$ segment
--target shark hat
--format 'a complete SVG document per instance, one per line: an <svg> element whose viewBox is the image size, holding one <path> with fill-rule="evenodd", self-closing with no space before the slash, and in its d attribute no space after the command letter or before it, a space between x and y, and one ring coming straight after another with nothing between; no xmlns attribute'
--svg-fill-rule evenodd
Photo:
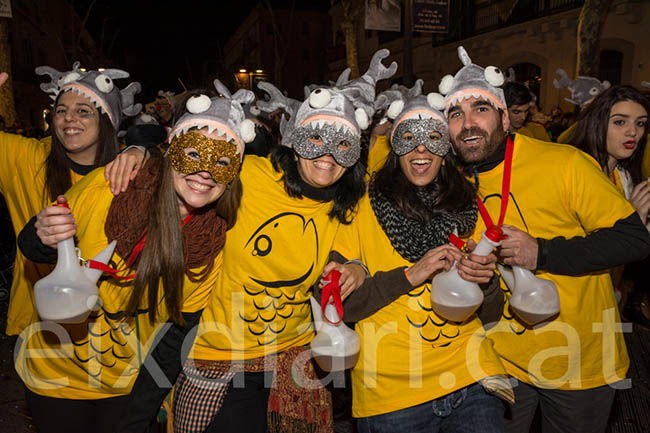
<svg viewBox="0 0 650 433"><path fill-rule="evenodd" d="M245 143L253 141L255 137L255 130L253 122L245 118L243 104L251 103L254 99L254 95L250 90L240 89L233 94L216 78L213 83L217 91L222 97L213 97L203 94L193 96L186 101L186 111L176 122L169 135L169 142L194 128L199 129L207 127L209 134L216 130L218 134L226 137L227 141L233 141L237 148L237 153L242 160Z"/></svg>
<svg viewBox="0 0 650 433"><path fill-rule="evenodd" d="M458 55L464 66L453 76L449 75L444 76L439 85L439 90L441 94L445 96L445 111L448 111L451 106L465 99L473 97L485 100L491 104L497 109L506 110L506 104L503 91L500 87L505 83L505 77L502 71L498 68L494 66L488 66L484 68L472 63L471 59L463 47L459 45L458 50Z"/></svg>
<svg viewBox="0 0 650 433"><path fill-rule="evenodd" d="M307 98L301 103L286 97L274 86L268 83L259 83L258 86L269 93L270 101L258 101L257 105L264 111L273 111L282 107L290 116L289 120L283 119L280 125L280 131L282 135L282 145L292 148L300 156L307 159L313 159L330 153L338 164L344 167L351 167L357 162L361 153L360 139L362 131L367 129L374 112L375 89L378 81L392 77L398 68L394 61L388 68L381 63L390 53L386 48L376 52L372 57L368 71L363 76L349 81L350 70L346 68L333 85L311 86L306 90Z"/></svg>
<svg viewBox="0 0 650 433"><path fill-rule="evenodd" d="M439 156L444 156L449 152L451 145L447 121L442 111L445 107L445 98L438 93L430 93L426 96L421 93L423 81L418 79L412 88L396 85L378 95L375 105L377 109L386 109L386 117L392 121L392 127L390 133L390 140L393 151L399 156L405 155L422 144L432 153Z"/></svg>
<svg viewBox="0 0 650 433"><path fill-rule="evenodd" d="M554 86L559 89L566 88L571 92L571 98L565 98L565 100L577 106L582 107L612 85L607 81L600 82L597 78L584 76L579 76L574 80L569 79L566 73L563 69L557 69L556 72L560 76L560 80L554 79L553 82Z"/></svg>
<svg viewBox="0 0 650 433"><path fill-rule="evenodd" d="M119 89L113 80L128 78L130 73L117 69L110 69L85 71L79 68L79 62L74 62L72 71L60 72L48 66L40 66L35 69L36 75L50 75L51 82L40 84L41 89L48 94L54 101L61 92L74 91L81 95L88 97L100 111L108 116L116 131L121 123L122 115L131 116L138 115L143 105L134 103L135 95L141 91L141 85L137 82L130 83L125 89Z"/></svg>

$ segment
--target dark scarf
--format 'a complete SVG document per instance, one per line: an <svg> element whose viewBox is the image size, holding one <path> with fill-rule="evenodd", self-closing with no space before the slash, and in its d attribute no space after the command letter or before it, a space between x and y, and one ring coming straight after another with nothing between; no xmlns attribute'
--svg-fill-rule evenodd
<svg viewBox="0 0 650 433"><path fill-rule="evenodd" d="M113 199L108 213L105 225L105 232L108 240L117 240L116 253L125 260L129 258L133 249L139 241L148 222L149 214L153 205L152 200L162 168L162 158L151 158L140 171L127 190ZM226 222L216 212L214 206L195 210L195 216L183 227L185 262L185 272L193 280L201 276L208 268L203 269L199 274L194 274L191 270L211 264L225 243Z"/></svg>
<svg viewBox="0 0 650 433"><path fill-rule="evenodd" d="M375 188L372 184L369 191L370 203L380 225L395 249L402 257L412 262L418 262L429 250L449 242L449 234L456 229L460 235L466 233L474 228L477 218L477 207L475 201L470 209L451 213L443 213L434 216L427 222L423 224L406 217ZM435 197L423 189L419 188L416 193L422 204L430 208L435 208Z"/></svg>

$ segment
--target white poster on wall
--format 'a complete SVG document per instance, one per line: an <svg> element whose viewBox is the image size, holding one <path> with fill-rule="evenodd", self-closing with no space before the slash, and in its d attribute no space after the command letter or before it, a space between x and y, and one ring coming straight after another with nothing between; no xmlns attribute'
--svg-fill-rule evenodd
<svg viewBox="0 0 650 433"><path fill-rule="evenodd" d="M12 18L11 7L11 0L0 0L0 17L11 18Z"/></svg>

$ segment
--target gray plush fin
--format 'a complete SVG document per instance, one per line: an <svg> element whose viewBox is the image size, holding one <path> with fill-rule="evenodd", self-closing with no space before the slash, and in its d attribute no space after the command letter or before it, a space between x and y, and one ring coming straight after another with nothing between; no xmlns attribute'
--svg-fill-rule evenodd
<svg viewBox="0 0 650 433"><path fill-rule="evenodd" d="M133 116L137 114L141 111L142 105L140 104L134 104L135 95L141 91L141 85L137 82L132 82L128 86L120 91L120 95L122 108L122 113L128 116Z"/></svg>
<svg viewBox="0 0 650 433"><path fill-rule="evenodd" d="M231 92L227 89L227 87L222 84L220 80L216 79L212 82L218 92L223 95L227 98L232 98Z"/></svg>
<svg viewBox="0 0 650 433"><path fill-rule="evenodd" d="M104 74L114 80L117 79L127 78L130 76L128 72L118 69L106 69L100 73Z"/></svg>
<svg viewBox="0 0 650 433"><path fill-rule="evenodd" d="M38 75L49 75L51 81L46 83L40 83L40 89L46 93L52 93L56 94L59 89L57 82L64 74L55 69L49 66L40 66L35 68L35 73Z"/></svg>
<svg viewBox="0 0 650 433"><path fill-rule="evenodd" d="M364 79L374 85L380 80L392 77L397 72L397 63L393 61L387 69L382 63L382 60L390 55L389 50L384 48L377 51L372 58L367 72L363 76Z"/></svg>
<svg viewBox="0 0 650 433"><path fill-rule="evenodd" d="M471 59L466 51L463 46L459 46L457 50L458 52L459 59L460 59L464 66L470 65L472 63Z"/></svg>
<svg viewBox="0 0 650 433"><path fill-rule="evenodd" d="M566 73L563 69L560 68L556 70L556 74L560 75L560 80L555 79L554 78L553 83L556 88L566 88L571 84L573 80L569 79L567 74Z"/></svg>
<svg viewBox="0 0 650 433"><path fill-rule="evenodd" d="M247 89L238 89L232 96L232 100L239 102L241 105L253 103L255 100L255 96L253 92Z"/></svg>
<svg viewBox="0 0 650 433"><path fill-rule="evenodd" d="M262 111L271 112L279 108L283 109L293 117L301 104L299 101L287 97L276 87L270 83L262 81L258 83L258 88L268 93L270 97L269 101L258 100L257 105Z"/></svg>
<svg viewBox="0 0 650 433"><path fill-rule="evenodd" d="M352 70L349 68L344 69L337 79L334 85L336 87L340 87L344 85L349 82L349 78L351 71Z"/></svg>
<svg viewBox="0 0 650 433"><path fill-rule="evenodd" d="M422 94L423 80L421 79L417 79L414 84L412 88L408 89L408 94L409 98L412 98L418 96Z"/></svg>

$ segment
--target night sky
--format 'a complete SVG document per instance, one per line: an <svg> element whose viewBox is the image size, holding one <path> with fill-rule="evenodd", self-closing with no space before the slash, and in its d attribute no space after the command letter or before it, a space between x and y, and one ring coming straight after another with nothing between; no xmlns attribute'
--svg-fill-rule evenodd
<svg viewBox="0 0 650 433"><path fill-rule="evenodd" d="M171 90L177 93L182 91L178 76L188 88L208 85L200 80L205 74L216 75L220 72L221 60L225 43L254 6L264 1L258 0L156 0L98 0L94 2L87 0L68 0L83 19L92 3L86 26L99 46L104 41L104 52L111 58L115 59L115 64L109 66L127 68L133 78L143 84L143 98L151 99L158 89ZM327 10L330 6L330 0L295 0L296 8ZM270 0L272 8L289 8L292 2L288 0Z"/></svg>

